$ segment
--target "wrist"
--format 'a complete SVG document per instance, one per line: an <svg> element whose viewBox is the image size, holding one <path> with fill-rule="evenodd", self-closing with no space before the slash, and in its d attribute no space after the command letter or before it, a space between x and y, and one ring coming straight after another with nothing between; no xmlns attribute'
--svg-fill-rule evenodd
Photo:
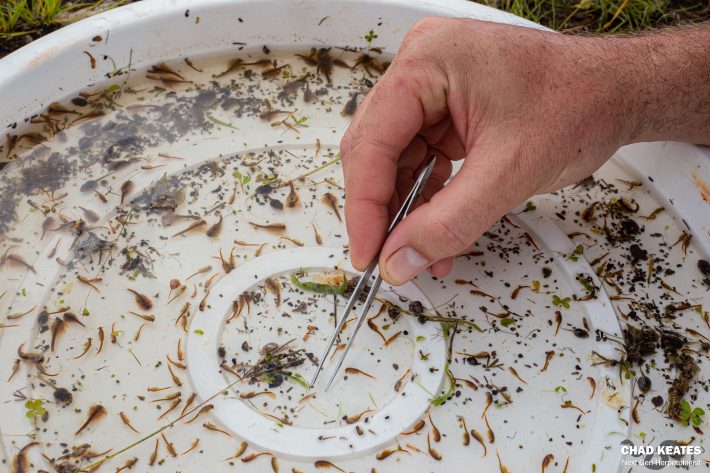
<svg viewBox="0 0 710 473"><path fill-rule="evenodd" d="M618 104L617 111L627 123L618 125L625 129L624 144L645 141L672 140L705 143L710 142L710 120L708 112L710 105L710 88L707 81L710 76L710 24L695 27L673 28L653 34L630 37L619 37L604 39L609 71L607 80L617 84L614 91Z"/></svg>

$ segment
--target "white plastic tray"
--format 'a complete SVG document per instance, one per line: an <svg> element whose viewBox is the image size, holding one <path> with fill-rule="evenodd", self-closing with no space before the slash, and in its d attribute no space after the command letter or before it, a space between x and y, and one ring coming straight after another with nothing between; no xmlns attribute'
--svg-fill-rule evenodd
<svg viewBox="0 0 710 473"><path fill-rule="evenodd" d="M166 280L179 274L182 281L233 239L252 241L265 235L246 222L275 218L268 207L247 214L239 202L234 205L236 225L218 243L191 238L169 240L161 250L167 255L156 263L157 280L113 278L100 304L108 314L90 312L83 329L72 326L61 342L77 349L46 353L48 372L63 370L57 381L75 387L73 406L61 409L40 374L25 361L13 376L18 344L29 352L38 339L36 321L42 305L53 300L47 288L70 290L64 284L71 275L55 257L69 258L73 241L58 234L38 239L39 216L31 212L24 194L18 199L25 233L9 232L0 240L2 254L21 254L35 270L16 264L0 265L0 325L0 379L0 450L5 465L12 465L23 447L34 469L51 469L43 455L56 460L64 451L89 442L94 452L116 452L163 426L166 430L109 461L102 469L117 469L136 457L138 471L233 471L298 471L437 471L469 469L474 464L482 471L539 471L546 455L553 455L548 471L622 471L620 441L627 437L637 444L667 440L703 442L705 437L672 422L650 402L652 395L666 396L663 356L656 354L652 371L653 391L641 399L632 378L619 377L619 368L600 365L592 353L618 359L619 312L628 313L624 300L610 301L615 292L599 281L588 263L607 251L603 241L590 242L576 261L570 258L580 241L566 236L581 229L574 218L560 219L560 211L579 212L594 190L570 189L558 195L537 197L534 211L519 209L480 240L474 255L458 258L453 274L441 281L424 276L398 294L422 300L443 314L462 314L479 325L485 333L459 327L452 348L451 372L458 379L452 398L439 407L429 404L442 377L447 351L441 326L401 319L388 330L409 330L416 351L407 344L379 355L407 360L416 369L424 360L437 369L404 387L403 397L378 406L358 424L320 427L283 426L257 413L233 393L213 401L214 409L194 423L168 425L169 417L158 420L147 386L171 384L164 366L166 352L174 356L178 338L186 352L181 399L194 392L203 402L229 381L218 369L215 347L227 341L222 322L229 314L232 299L253 283L306 266L313 268L348 267L346 259L330 256L347 245L342 222L315 205L326 188L318 188L313 206L288 216L289 236L306 243L299 249L277 238L256 257L252 248L239 254L237 269L218 278L210 293L207 310L197 311L193 301L189 331L184 335L173 322L178 306L155 309L157 325L146 327L141 343L129 341L142 322L126 314L137 307L126 286L166 301ZM21 133L26 120L52 103L74 97L79 90L101 90L124 79L119 75L104 83L106 76L127 65L138 74L159 61L190 59L199 66L204 55L257 54L263 44L274 50L287 47L302 52L315 45L365 47L368 30L378 33L374 45L392 54L410 25L426 15L462 16L532 26L529 22L473 3L454 1L409 2L401 1L149 1L141 2L77 23L39 40L0 61L2 139ZM637 201L646 214L661 206L667 210L647 223L643 239L653 249L660 243L647 235L659 231L668 247L684 230L695 235L684 254L678 246L667 250L669 265L679 265L671 283L696 304L710 305L709 297L696 269L697 260L710 254L710 207L698 188L710 179L708 151L686 144L662 143L624 147L599 175L607 182L641 180L644 185L629 190L615 182L621 194ZM234 118L217 110L214 117L239 129L218 125L200 140L180 140L147 154L156 163L158 150L186 158L182 161L163 160L160 170L135 174L129 168L118 175L133 178L132 197L153 186L163 174L181 176L207 162L221 163L245 153L290 152L300 160L283 168L291 172L310 169L327 161L325 152L335 152L348 118L342 117L336 113L308 109L308 125L291 134L256 120ZM372 332L362 336L362 352L351 355L356 366L377 371L378 383L356 389L336 385L336 395L356 403L403 374L372 366L366 357L379 338ZM117 193L107 205L73 188L62 205L71 213L84 206L97 213L102 224L116 217ZM582 294L577 275L586 274L600 290L596 299L559 306L551 298ZM87 336L95 338L99 325L106 331L105 352L73 362ZM709 334L700 316L691 311L674 321L677 329ZM74 436L92 404L103 404L107 417ZM334 164L318 176L334 180L326 187L342 201L340 168ZM26 417L25 399L43 399L49 420ZM329 334L325 325L309 343L318 357ZM109 342L112 322L117 322L125 341L116 345ZM505 309L516 315L513 326L505 326L495 317ZM640 288L650 300L663 301L661 290L650 286ZM707 394L694 387L694 405L707 409ZM365 418L375 434L353 435L353 425L366 427ZM586 322L591 337L579 338L573 332ZM119 412L126 412L140 434L123 424ZM272 324L265 318L254 337L260 339ZM18 173L24 166L15 161L0 173ZM313 221L324 237L322 247L313 239ZM707 382L707 359L705 355L698 378ZM420 420L426 423L420 431L402 435ZM157 441L160 461L148 465ZM249 446L242 456L228 460L244 443ZM557 310L563 315L560 331L555 329ZM174 458L166 448L169 441L179 453ZM206 421L228 433L205 429ZM231 180L229 174L216 178L214 184ZM542 267L553 270L549 280L542 275ZM471 435L481 433L485 450ZM268 453L249 462L242 461L261 452ZM532 291L533 281L541 281L542 289ZM183 63L179 72L194 75ZM312 366L301 373L309 380ZM93 289L81 287L81 298ZM495 401L482 415L489 398Z"/></svg>

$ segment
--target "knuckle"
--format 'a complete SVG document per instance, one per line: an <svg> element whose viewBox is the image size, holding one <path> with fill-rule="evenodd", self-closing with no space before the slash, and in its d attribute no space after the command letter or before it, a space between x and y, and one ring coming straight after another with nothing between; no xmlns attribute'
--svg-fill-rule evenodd
<svg viewBox="0 0 710 473"><path fill-rule="evenodd" d="M429 90L433 90L436 82L434 75L437 68L433 66L432 62L428 57L420 55L408 55L400 58L396 63L391 80L392 88L400 94L405 91L418 97L424 92Z"/></svg>
<svg viewBox="0 0 710 473"><path fill-rule="evenodd" d="M436 17L426 17L417 21L407 32L400 46L400 50L407 50L423 36L438 28L441 19Z"/></svg>
<svg viewBox="0 0 710 473"><path fill-rule="evenodd" d="M442 27L447 20L445 18L433 16L428 16L430 17L425 17L419 20L410 28L409 33L414 35L426 33L436 30Z"/></svg>

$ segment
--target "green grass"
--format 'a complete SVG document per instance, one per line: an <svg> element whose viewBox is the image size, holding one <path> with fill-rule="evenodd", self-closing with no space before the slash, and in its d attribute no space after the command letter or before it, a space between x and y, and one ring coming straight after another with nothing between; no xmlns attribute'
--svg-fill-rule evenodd
<svg viewBox="0 0 710 473"><path fill-rule="evenodd" d="M710 3L706 0L476 0L481 3L509 12L565 33L604 33L633 32L663 25L689 21L702 21L710 19ZM27 42L62 26L95 13L137 0L0 0L0 56L20 47Z"/></svg>
<svg viewBox="0 0 710 473"><path fill-rule="evenodd" d="M705 0L580 0L576 1L566 0L479 0L480 3L510 12L558 31L569 33L587 32L602 33L633 32L664 25L690 21L703 21L710 18L710 4Z"/></svg>
<svg viewBox="0 0 710 473"><path fill-rule="evenodd" d="M112 8L126 2L126 0L116 1L101 0L92 2L69 1L63 0L0 0L0 40L7 40L18 36L31 35L47 30L51 30L80 19L107 8Z"/></svg>

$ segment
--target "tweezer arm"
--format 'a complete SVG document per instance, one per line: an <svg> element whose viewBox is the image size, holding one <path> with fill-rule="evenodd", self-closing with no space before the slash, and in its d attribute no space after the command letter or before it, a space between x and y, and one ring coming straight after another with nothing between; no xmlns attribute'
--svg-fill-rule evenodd
<svg viewBox="0 0 710 473"><path fill-rule="evenodd" d="M366 287L367 283L377 266L379 257L379 252L364 272L355 288L328 344L310 384L313 387L329 354L333 347L338 336L346 322L349 314L362 293ZM390 234L396 226L400 222L407 216L412 206L417 200L432 172L436 160L436 156L431 156L412 187L403 204L391 222L386 234ZM355 329L348 342L326 387L327 391L337 375L356 335L359 330L380 287L382 281L379 272L369 292Z"/></svg>
<svg viewBox="0 0 710 473"><path fill-rule="evenodd" d="M382 281L382 277L378 274L369 292L354 330L349 339L343 352L340 356L337 364L325 388L325 392L329 389L336 377L358 332L361 327L376 296Z"/></svg>
<svg viewBox="0 0 710 473"><path fill-rule="evenodd" d="M347 320L347 317L366 286L368 280L377 266L377 259L374 259L370 264L363 274L350 297L345 310L340 318L331 338L327 344L326 349L321 358L319 364L310 384L311 389L313 387L332 348L336 340Z"/></svg>

